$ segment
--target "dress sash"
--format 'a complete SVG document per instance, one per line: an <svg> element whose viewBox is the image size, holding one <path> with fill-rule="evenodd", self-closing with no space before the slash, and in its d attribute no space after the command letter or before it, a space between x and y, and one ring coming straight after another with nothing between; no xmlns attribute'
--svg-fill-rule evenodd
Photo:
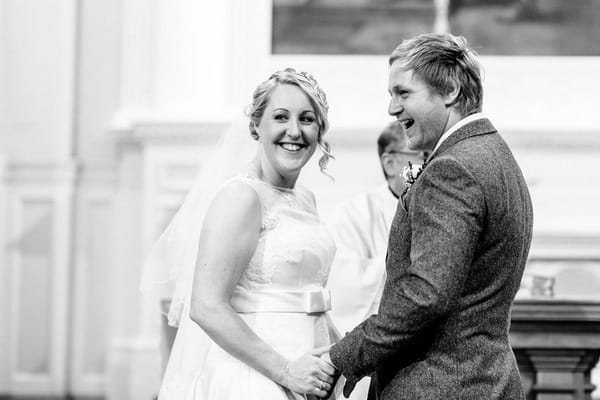
<svg viewBox="0 0 600 400"><path fill-rule="evenodd" d="M331 298L329 290L321 287L317 287L303 290L253 290L249 291L241 287L237 287L229 302L238 313L265 313L272 312L295 313L305 313L309 314L318 313L323 313L331 310Z"/></svg>

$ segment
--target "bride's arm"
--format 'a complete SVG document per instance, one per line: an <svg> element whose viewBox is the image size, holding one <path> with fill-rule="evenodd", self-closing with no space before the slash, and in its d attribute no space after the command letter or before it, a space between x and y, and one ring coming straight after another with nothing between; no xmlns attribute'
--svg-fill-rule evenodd
<svg viewBox="0 0 600 400"><path fill-rule="evenodd" d="M197 261L192 290L190 316L221 348L271 379L297 392L324 395L324 391L315 391L319 380L330 383L334 381L325 372L333 373L330 367L314 355L308 354L296 360L287 360L261 339L252 331L233 309L229 302L231 295L249 262L257 246L261 223L261 209L259 197L252 188L242 183L234 183L225 187L216 197L209 208L205 217L200 238Z"/></svg>

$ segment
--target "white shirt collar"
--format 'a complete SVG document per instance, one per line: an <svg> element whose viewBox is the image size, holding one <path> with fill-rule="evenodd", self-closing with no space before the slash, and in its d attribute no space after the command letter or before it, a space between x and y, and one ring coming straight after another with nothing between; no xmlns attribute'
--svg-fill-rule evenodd
<svg viewBox="0 0 600 400"><path fill-rule="evenodd" d="M442 135L438 141L431 154L435 153L442 143L444 141L453 133L465 125L473 121L480 119L485 118L484 114L480 112L469 115L456 123L449 129L444 133Z"/></svg>

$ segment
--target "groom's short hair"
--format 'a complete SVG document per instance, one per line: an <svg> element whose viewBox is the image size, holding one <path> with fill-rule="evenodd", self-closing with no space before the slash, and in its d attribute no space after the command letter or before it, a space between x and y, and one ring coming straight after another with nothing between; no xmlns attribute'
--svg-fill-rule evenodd
<svg viewBox="0 0 600 400"><path fill-rule="evenodd" d="M455 86L459 87L459 92L455 105L463 117L482 110L483 92L481 77L481 67L476 58L476 52L468 47L467 40L463 37L450 34L427 33L418 35L413 38L404 40L394 49L389 58L389 65L396 63L401 63L401 68L407 71L411 70L436 93L443 95L450 93Z"/></svg>

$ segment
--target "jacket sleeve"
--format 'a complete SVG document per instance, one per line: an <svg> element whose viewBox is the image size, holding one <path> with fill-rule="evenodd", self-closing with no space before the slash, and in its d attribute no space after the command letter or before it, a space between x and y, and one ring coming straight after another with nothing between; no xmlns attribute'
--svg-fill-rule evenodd
<svg viewBox="0 0 600 400"><path fill-rule="evenodd" d="M386 282L378 314L372 316L349 333L331 349L330 356L335 365L349 381L356 380L374 371L376 367L390 357L409 350L412 343L427 329L452 310L464 286L482 228L485 212L485 199L478 183L465 167L455 160L448 158L441 158L431 162L413 185L407 219L412 232L410 240L410 261L402 269L388 261Z"/></svg>

